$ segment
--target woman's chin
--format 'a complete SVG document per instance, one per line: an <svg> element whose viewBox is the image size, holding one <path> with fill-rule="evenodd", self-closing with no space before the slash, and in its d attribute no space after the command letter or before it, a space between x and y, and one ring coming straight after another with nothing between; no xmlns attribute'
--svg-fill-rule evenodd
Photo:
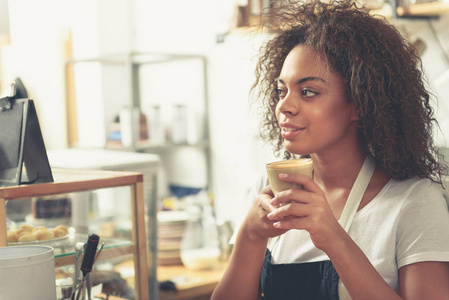
<svg viewBox="0 0 449 300"><path fill-rule="evenodd" d="M303 147L301 147L290 142L286 140L284 142L284 148L290 153L297 155L305 156L306 155L310 155L310 149L306 149Z"/></svg>

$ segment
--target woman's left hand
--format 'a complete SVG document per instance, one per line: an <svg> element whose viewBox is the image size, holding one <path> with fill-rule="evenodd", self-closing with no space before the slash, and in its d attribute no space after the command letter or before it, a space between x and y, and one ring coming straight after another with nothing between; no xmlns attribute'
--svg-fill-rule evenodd
<svg viewBox="0 0 449 300"><path fill-rule="evenodd" d="M289 173L287 174L281 174L280 178L285 181L292 182L302 185L303 189L291 189L280 192L273 198L270 204L274 206L278 206L278 208L267 215L268 219L273 220L279 220L272 225L279 229L294 229L307 230L315 246L325 252L330 249L335 242L346 233L340 225L334 215L328 203L323 191L310 177L299 174Z"/></svg>

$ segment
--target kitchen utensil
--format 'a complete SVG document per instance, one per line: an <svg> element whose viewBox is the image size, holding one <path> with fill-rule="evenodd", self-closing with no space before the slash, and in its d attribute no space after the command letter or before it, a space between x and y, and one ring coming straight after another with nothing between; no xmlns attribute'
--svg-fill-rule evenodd
<svg viewBox="0 0 449 300"><path fill-rule="evenodd" d="M94 263L96 261L103 248L105 244L103 241L102 243L99 249L98 249L94 259Z"/></svg>
<svg viewBox="0 0 449 300"><path fill-rule="evenodd" d="M91 234L88 239L87 244L84 255L83 260L81 267L81 271L83 274L83 279L84 283L83 286L87 286L88 299L91 300L90 295L91 288L90 284L90 280L88 280L87 275L89 275L92 269L99 241L99 236L95 234ZM84 293L83 291L83 295L84 297Z"/></svg>
<svg viewBox="0 0 449 300"><path fill-rule="evenodd" d="M75 245L75 272L73 281L72 294L71 299L73 300L75 299L75 295L79 282L79 273L80 269L81 255L84 247L84 243L80 242L77 242Z"/></svg>
<svg viewBox="0 0 449 300"><path fill-rule="evenodd" d="M90 274L87 274L86 282L88 298L90 300L91 298L92 279L92 273L88 273ZM97 251L94 258L93 262L94 264L96 260L103 248L105 243L103 241L100 247Z"/></svg>
<svg viewBox="0 0 449 300"><path fill-rule="evenodd" d="M95 256L97 250L97 246L99 241L99 236L95 234L91 234L88 239L87 244L84 255L81 267L81 270L83 274L83 278L89 273L91 272Z"/></svg>
<svg viewBox="0 0 449 300"><path fill-rule="evenodd" d="M65 286L61 286L61 290L62 298L64 300L68 299L70 300L72 295L73 287L72 285L63 285Z"/></svg>
<svg viewBox="0 0 449 300"><path fill-rule="evenodd" d="M83 275L81 281L76 289L77 293L76 298L71 299L85 299L86 290L87 288L88 299L91 300L91 281L89 278L90 273L92 270L95 257L96 257L97 247L99 240L99 236L95 234L91 234L88 238L87 242L84 246L84 254L80 269Z"/></svg>

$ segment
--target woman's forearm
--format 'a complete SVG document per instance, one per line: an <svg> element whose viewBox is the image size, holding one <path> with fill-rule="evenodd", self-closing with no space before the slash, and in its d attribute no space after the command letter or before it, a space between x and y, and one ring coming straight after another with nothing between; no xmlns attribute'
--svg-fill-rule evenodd
<svg viewBox="0 0 449 300"><path fill-rule="evenodd" d="M403 299L387 284L355 242L348 236L347 236L346 240L342 242L340 247L336 247L327 253L333 264L341 280L351 296L353 300L357 300L361 299L366 300L382 300L386 299L391 300L398 300Z"/></svg>
<svg viewBox="0 0 449 300"><path fill-rule="evenodd" d="M266 251L267 239L252 239L242 231L237 235L237 239L227 268L222 278L213 293L211 300L226 300L230 299L237 300L255 300L259 299L259 288L260 276L263 264L265 252Z"/></svg>

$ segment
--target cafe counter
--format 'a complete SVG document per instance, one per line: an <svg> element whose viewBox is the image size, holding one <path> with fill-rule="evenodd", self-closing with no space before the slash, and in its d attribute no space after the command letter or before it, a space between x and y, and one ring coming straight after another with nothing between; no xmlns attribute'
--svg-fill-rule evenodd
<svg viewBox="0 0 449 300"><path fill-rule="evenodd" d="M176 288L176 290L168 289L170 290L159 290L159 300L209 300L213 291L222 277L227 263L222 261L214 270L190 270L181 265L169 266L159 266L157 270L157 277L160 282L172 282Z"/></svg>

